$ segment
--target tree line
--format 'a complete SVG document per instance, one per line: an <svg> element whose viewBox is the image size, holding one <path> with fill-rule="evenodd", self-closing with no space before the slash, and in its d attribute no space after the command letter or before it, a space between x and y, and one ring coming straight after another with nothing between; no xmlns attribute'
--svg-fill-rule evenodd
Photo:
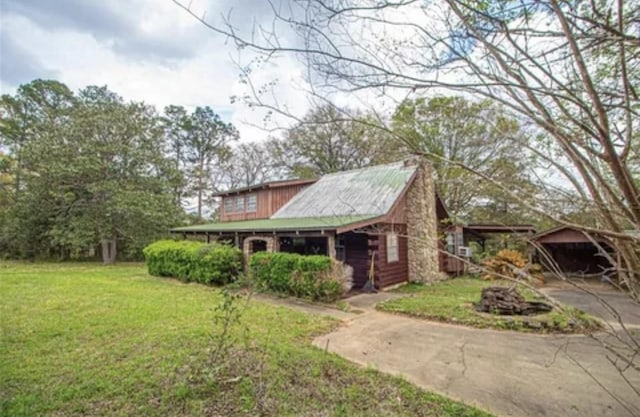
<svg viewBox="0 0 640 417"><path fill-rule="evenodd" d="M0 251L5 257L73 259L100 255L105 262L113 262L117 256L127 259L139 258L142 248L152 240L165 236L171 226L216 220L216 192L278 179L318 177L325 174L395 161L413 154L429 153L433 162L438 189L455 219L509 223L539 220L523 211L500 190L466 170L442 161L456 160L490 176L531 188L530 173L536 158L514 146L526 136L518 121L505 116L499 107L486 101L472 102L460 97L405 100L388 116L389 130L380 129L375 122L378 116L328 105L316 107L281 135L258 143L241 142L237 129L208 107L197 107L191 111L181 106L169 105L161 112L146 103L127 101L106 87L90 86L74 92L58 81L35 80L18 88L15 94L1 96L2 123L0 127Z"/></svg>

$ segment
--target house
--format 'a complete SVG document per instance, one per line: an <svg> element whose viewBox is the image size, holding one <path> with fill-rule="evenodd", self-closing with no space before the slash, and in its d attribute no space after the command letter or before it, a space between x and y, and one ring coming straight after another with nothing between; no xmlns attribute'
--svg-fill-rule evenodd
<svg viewBox="0 0 640 417"><path fill-rule="evenodd" d="M218 223L176 228L171 232L180 234L185 238L199 238L207 241L220 240L232 242L243 250L246 257L257 251L277 251L328 255L353 267L354 288L362 287L373 270L375 285L380 288L407 281L434 281L440 278L438 252L438 221L449 216L436 194L430 165L423 160L416 159L325 175L317 180L291 180L268 183L219 193L222 200L220 219Z"/></svg>
<svg viewBox="0 0 640 417"><path fill-rule="evenodd" d="M601 275L611 270L612 266L609 260L615 258L611 244L606 237L591 234L566 226L558 226L531 236L530 241L537 254L538 261L547 271L555 271L583 276L590 275Z"/></svg>

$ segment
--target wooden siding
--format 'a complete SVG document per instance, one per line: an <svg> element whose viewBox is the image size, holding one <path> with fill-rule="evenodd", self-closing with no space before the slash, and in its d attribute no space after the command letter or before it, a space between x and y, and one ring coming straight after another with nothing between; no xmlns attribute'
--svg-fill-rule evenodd
<svg viewBox="0 0 640 417"><path fill-rule="evenodd" d="M300 185L295 185L268 190L269 192L269 206L270 214L266 217L269 217L275 213L297 194L303 189L309 186L308 184L302 184Z"/></svg>
<svg viewBox="0 0 640 417"><path fill-rule="evenodd" d="M398 252L399 257L398 261L388 262L387 259L386 234L371 235L369 238L372 249L375 245L376 254L375 267L375 276L377 287L382 288L408 281L408 254L406 232L406 225L386 225L385 229L392 230L398 234Z"/></svg>
<svg viewBox="0 0 640 417"><path fill-rule="evenodd" d="M406 205L406 201L407 197L405 192L395 205L389 215L387 221L394 224L407 224Z"/></svg>
<svg viewBox="0 0 640 417"><path fill-rule="evenodd" d="M439 264L439 271L448 273L450 271L448 263L450 259L453 259L447 254L446 250L446 246L445 243L441 240L439 240L438 244L439 254L438 252Z"/></svg>
<svg viewBox="0 0 640 417"><path fill-rule="evenodd" d="M223 197L220 208L220 221L222 222L258 219L265 219L270 217L296 194L301 190L310 184L293 184L293 185L274 188L246 191ZM235 208L235 197L243 197L245 200L244 206L246 211L225 213L225 200L231 199ZM254 193L257 197L257 205L255 212L246 212L247 202L246 197Z"/></svg>

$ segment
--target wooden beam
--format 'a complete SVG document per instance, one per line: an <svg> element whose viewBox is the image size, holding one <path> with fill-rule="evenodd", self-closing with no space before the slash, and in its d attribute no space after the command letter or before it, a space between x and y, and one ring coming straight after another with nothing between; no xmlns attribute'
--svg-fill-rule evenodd
<svg viewBox="0 0 640 417"><path fill-rule="evenodd" d="M337 258L336 257L336 250L335 246L336 240L335 234L331 234L327 235L327 249L328 255L333 259Z"/></svg>

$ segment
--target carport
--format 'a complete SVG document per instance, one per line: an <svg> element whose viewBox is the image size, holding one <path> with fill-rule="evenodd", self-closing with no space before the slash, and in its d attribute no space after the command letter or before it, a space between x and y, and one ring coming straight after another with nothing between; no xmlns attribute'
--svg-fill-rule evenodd
<svg viewBox="0 0 640 417"><path fill-rule="evenodd" d="M565 273L585 275L599 275L610 269L612 265L608 260L606 254L611 255L613 251L606 238L595 235L588 235L582 231L564 226L560 226L542 232L531 237L531 243L535 248L537 254L538 262L547 270L555 270L556 267Z"/></svg>
<svg viewBox="0 0 640 417"><path fill-rule="evenodd" d="M527 237L535 234L535 229L533 225L522 225L476 224L463 225L457 224L445 228L446 238L443 244L443 249L440 253L440 266L441 270L449 274L457 276L466 273L468 262L459 259L459 251L460 247L468 247L471 242L477 242L483 252L485 250L487 241L493 235L508 235L515 239L526 241ZM452 257L450 254L458 255Z"/></svg>

